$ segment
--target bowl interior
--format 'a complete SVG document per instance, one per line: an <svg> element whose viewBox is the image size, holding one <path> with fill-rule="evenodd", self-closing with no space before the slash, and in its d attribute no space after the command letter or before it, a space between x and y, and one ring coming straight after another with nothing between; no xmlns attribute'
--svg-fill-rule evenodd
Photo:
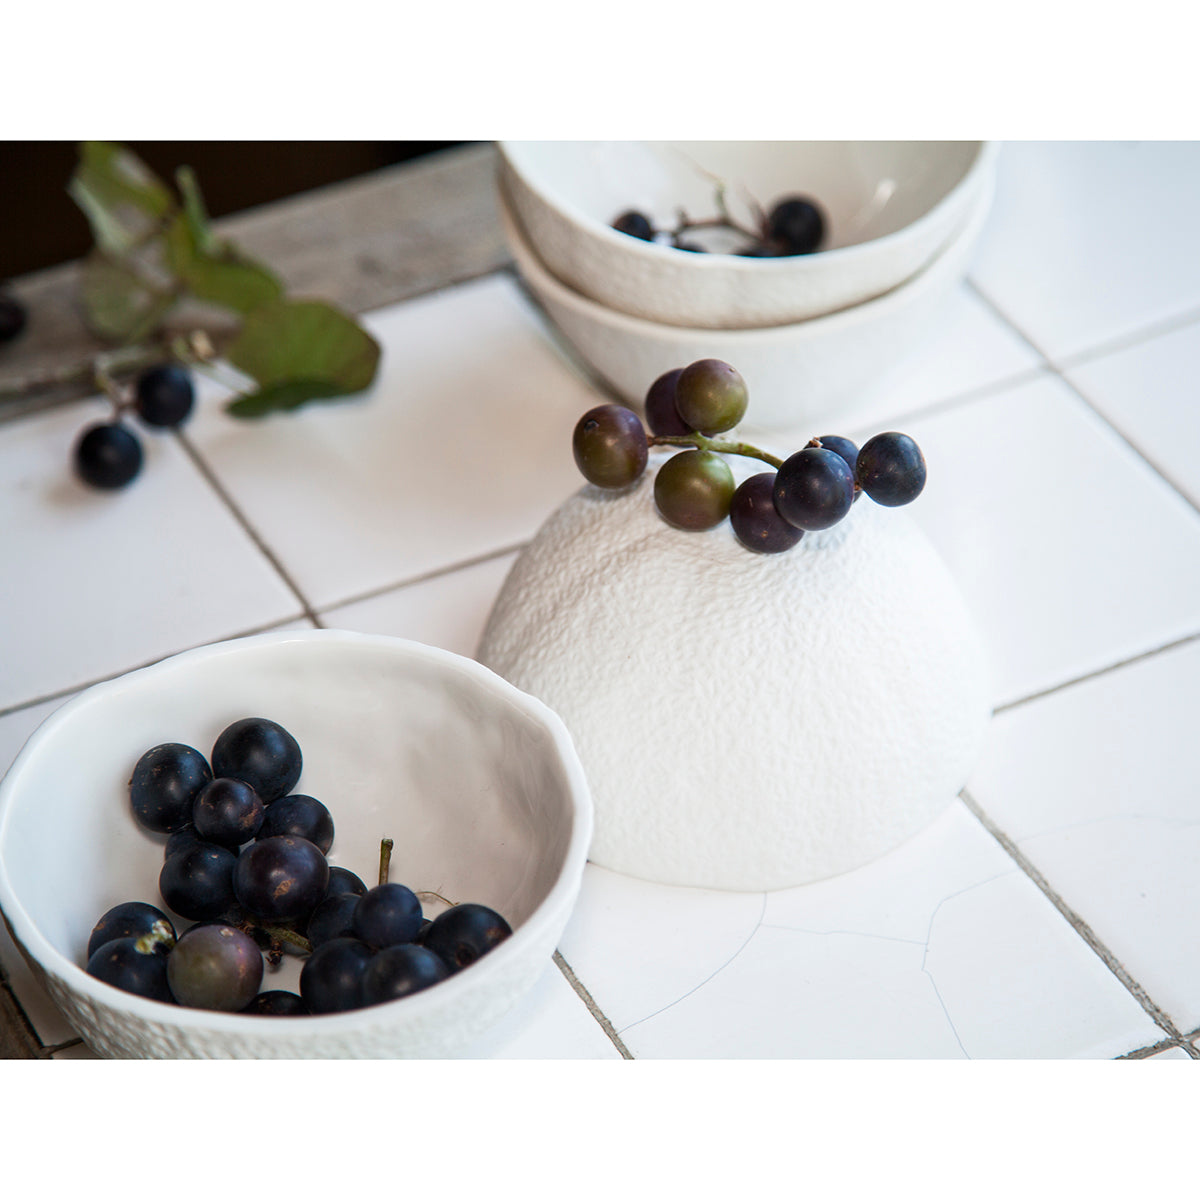
<svg viewBox="0 0 1200 1200"><path fill-rule="evenodd" d="M981 142L740 142L596 141L592 142L505 142L502 149L511 167L550 203L591 226L608 227L619 214L633 207L646 213L657 225L673 224L681 206L692 219L715 216L714 178L726 182L729 210L742 219L750 219L752 198L765 208L788 193L808 195L827 213L826 250L864 243L899 231L929 212L963 180L983 149Z"/></svg>
<svg viewBox="0 0 1200 1200"><path fill-rule="evenodd" d="M208 754L223 727L242 716L263 715L283 724L298 740L305 760L297 791L316 796L331 810L337 833L328 860L357 872L369 886L378 881L380 839L394 839L389 879L451 899L484 903L501 912L518 931L559 882L579 834L578 783L562 756L558 735L538 714L540 706L468 659L397 639L325 631L293 635L268 635L193 651L88 691L54 714L30 740L4 782L0 832L0 883L51 950L82 966L91 927L103 912L120 901L140 899L162 906L157 884L165 836L142 831L129 812L128 780L139 755L161 741L182 741ZM267 986L296 986L270 975Z"/></svg>

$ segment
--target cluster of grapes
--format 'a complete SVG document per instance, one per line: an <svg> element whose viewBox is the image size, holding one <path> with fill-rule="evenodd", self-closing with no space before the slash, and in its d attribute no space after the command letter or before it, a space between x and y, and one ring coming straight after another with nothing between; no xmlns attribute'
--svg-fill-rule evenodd
<svg viewBox="0 0 1200 1200"><path fill-rule="evenodd" d="M292 792L301 775L302 755L294 736L276 722L254 716L233 723L215 740L210 761L188 744L163 742L140 757L129 782L132 813L142 828L167 836L158 887L168 910L194 923L180 936L166 912L144 901L127 901L107 911L94 926L87 949L87 973L120 989L167 1003L255 1015L305 1015L347 1011L392 1000L427 988L474 962L512 933L505 919L485 905L456 904L426 920L418 893L387 878L392 843L382 839L379 884L369 888L355 872L327 862L335 831L329 808L313 797ZM265 961L276 966L287 948L306 954L297 993L279 989L261 991Z"/></svg>
<svg viewBox="0 0 1200 1200"><path fill-rule="evenodd" d="M842 521L861 492L888 508L908 504L923 491L927 465L914 439L896 431L877 434L860 448L842 436L818 437L784 460L743 442L714 440L712 435L730 430L743 418L749 401L745 381L733 367L717 359L704 359L660 375L646 394L645 407L649 436L635 413L619 404L603 404L585 413L574 428L573 449L576 464L588 482L607 488L621 489L635 482L645 470L650 446L691 447L667 459L654 478L654 499L660 515L677 529L710 530L729 517L736 537L748 549L770 554L789 550L808 531L825 530ZM722 453L758 458L776 469L751 476L738 486Z"/></svg>
<svg viewBox="0 0 1200 1200"><path fill-rule="evenodd" d="M168 363L149 368L137 376L129 402L114 400L115 413L113 419L93 423L83 430L73 448L73 462L76 473L84 482L97 489L112 490L127 486L139 473L143 463L142 445L136 434L122 418L122 411L132 410L145 425L157 430L179 427L188 419L194 406L194 389L188 372L179 365Z"/></svg>
<svg viewBox="0 0 1200 1200"><path fill-rule="evenodd" d="M677 249L693 252L707 252L711 249L687 234L713 229L736 234L740 243L733 253L746 257L789 257L809 254L818 250L825 233L826 222L821 210L810 198L796 195L780 198L765 212L759 211L755 228L747 228L736 222L720 202L721 215L710 219L691 221L681 210L674 228L657 228L647 215L636 208L623 212L611 224L615 230L644 241L661 241Z"/></svg>

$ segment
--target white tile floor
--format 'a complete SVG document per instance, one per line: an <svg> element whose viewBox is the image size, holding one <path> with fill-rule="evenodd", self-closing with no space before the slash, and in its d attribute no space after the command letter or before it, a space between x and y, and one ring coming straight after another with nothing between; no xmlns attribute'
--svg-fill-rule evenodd
<svg viewBox="0 0 1200 1200"><path fill-rule="evenodd" d="M913 511L958 578L993 655L996 714L985 753L962 796L925 832L868 867L802 889L742 895L652 885L591 866L556 960L523 1003L465 1055L477 1058L1197 1058L1200 801L1193 728L1200 709L1200 429L1191 399L1200 365L1200 144L1006 145L995 207L972 269L935 337L851 436L894 424L916 435L930 462L930 485ZM92 408L78 406L0 426L0 554L6 570L0 643L0 770L43 717L85 684L199 643L295 621L398 634L471 654L505 572L542 519L579 484L568 450L571 425L597 395L559 350L513 277L504 272L372 315L385 350L383 377L371 397L245 426L222 415L215 386L184 435L152 438L143 477L119 496L89 494L67 472L70 443ZM0 933L0 966L45 1047L57 1047L74 1036ZM87 1056L73 1043L54 1057Z"/></svg>

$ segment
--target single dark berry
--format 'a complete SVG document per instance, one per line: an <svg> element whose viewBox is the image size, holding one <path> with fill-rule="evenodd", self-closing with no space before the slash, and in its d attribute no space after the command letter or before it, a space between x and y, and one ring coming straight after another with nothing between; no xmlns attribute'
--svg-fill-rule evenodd
<svg viewBox="0 0 1200 1200"><path fill-rule="evenodd" d="M645 431L638 416L629 409L617 404L606 404L591 409L577 422L573 435L573 452L576 465L587 480L600 487L619 488L627 486L640 477L648 462L648 448Z"/></svg>
<svg viewBox="0 0 1200 1200"><path fill-rule="evenodd" d="M313 948L339 937L355 937L354 915L360 897L352 892L341 892L325 896L313 911L307 922L306 936Z"/></svg>
<svg viewBox="0 0 1200 1200"><path fill-rule="evenodd" d="M14 340L23 332L27 323L27 312L24 306L14 297L8 294L0 294L0 345Z"/></svg>
<svg viewBox="0 0 1200 1200"><path fill-rule="evenodd" d="M332 816L325 805L311 796L294 794L275 801L266 811L258 837L283 836L287 835L301 837L315 844L324 853L328 853L332 845L335 831Z"/></svg>
<svg viewBox="0 0 1200 1200"><path fill-rule="evenodd" d="M211 758L212 775L239 779L253 787L264 804L268 805L292 791L301 774L303 757L296 739L278 723L262 717L250 717L232 723L219 736L214 745Z"/></svg>
<svg viewBox="0 0 1200 1200"><path fill-rule="evenodd" d="M368 889L364 881L355 873L344 867L331 865L325 896L348 892L358 896L364 895Z"/></svg>
<svg viewBox="0 0 1200 1200"><path fill-rule="evenodd" d="M513 933L506 920L493 910L481 904L463 903L445 910L435 918L423 937L422 944L443 959L453 972L469 966Z"/></svg>
<svg viewBox="0 0 1200 1200"><path fill-rule="evenodd" d="M918 498L925 485L927 472L924 457L917 443L907 435L895 432L884 432L868 440L859 452L856 473L858 483L870 498L881 505L892 507L904 505Z"/></svg>
<svg viewBox="0 0 1200 1200"><path fill-rule="evenodd" d="M262 951L248 934L230 925L211 924L192 927L182 935L168 957L167 978L173 996L180 1005L230 1012L242 1011L258 992L262 981L264 968Z"/></svg>
<svg viewBox="0 0 1200 1200"><path fill-rule="evenodd" d="M107 911L93 927L87 947L87 955L89 959L100 946L109 941L129 937L138 938L151 933L156 934L154 950L165 955L176 942L175 929L168 916L158 908L148 903L139 901L129 901L117 905Z"/></svg>
<svg viewBox="0 0 1200 1200"><path fill-rule="evenodd" d="M376 949L411 941L420 929L423 918L420 902L415 893L405 886L397 883L385 883L372 888L363 896L358 899L353 917L354 935Z"/></svg>
<svg viewBox="0 0 1200 1200"><path fill-rule="evenodd" d="M686 450L666 460L659 469L654 482L654 497L659 513L671 525L689 531L701 531L713 528L728 516L735 487L734 477L726 461L714 452L703 450Z"/></svg>
<svg viewBox="0 0 1200 1200"><path fill-rule="evenodd" d="M159 889L164 901L173 912L192 921L205 921L222 916L235 907L236 901L233 885L233 874L239 858L233 851L217 845L200 842L166 859L159 874Z"/></svg>
<svg viewBox="0 0 1200 1200"><path fill-rule="evenodd" d="M652 223L646 215L636 210L630 210L623 213L613 221L612 228L620 232L639 239L649 241L653 239L655 231Z"/></svg>
<svg viewBox="0 0 1200 1200"><path fill-rule="evenodd" d="M124 487L136 477L143 463L143 454L139 438L120 422L104 422L89 426L85 429L75 445L73 456L76 473L86 483L95 488L113 490Z"/></svg>
<svg viewBox="0 0 1200 1200"><path fill-rule="evenodd" d="M375 952L364 943L352 938L337 938L315 949L305 962L299 980L300 994L312 1013L319 1014L347 1011L363 1007L362 987L364 974Z"/></svg>
<svg viewBox="0 0 1200 1200"><path fill-rule="evenodd" d="M203 840L231 848L240 846L254 838L263 824L266 810L256 791L249 784L237 779L219 777L206 784L197 796L192 809L193 824L198 835Z"/></svg>
<svg viewBox="0 0 1200 1200"><path fill-rule="evenodd" d="M851 471L855 472L859 450L855 443L847 438L835 435L822 435L816 439L821 443L822 448L832 450L845 460Z"/></svg>
<svg viewBox="0 0 1200 1200"><path fill-rule="evenodd" d="M844 518L853 503L854 477L845 460L833 450L809 447L795 453L786 460L777 472L774 491L774 506L788 522L801 529L814 531L829 528Z"/></svg>
<svg viewBox="0 0 1200 1200"><path fill-rule="evenodd" d="M401 998L434 985L450 975L451 970L442 958L424 946L409 943L391 946L378 952L367 965L363 975L362 994L364 1003L369 1005L382 1003Z"/></svg>
<svg viewBox="0 0 1200 1200"><path fill-rule="evenodd" d="M679 416L690 428L708 435L724 432L732 428L742 420L748 406L748 389L742 376L729 364L717 359L702 359L683 368L676 382L675 401Z"/></svg>
<svg viewBox="0 0 1200 1200"><path fill-rule="evenodd" d="M169 954L160 953L159 944L153 933L139 937L118 938L104 943L89 956L86 968L87 973L100 980L126 992L170 1004L175 1003L167 978Z"/></svg>
<svg viewBox="0 0 1200 1200"><path fill-rule="evenodd" d="M265 1016L303 1016L310 1015L310 1010L299 994L284 990L273 989L257 994L241 1012L246 1015Z"/></svg>
<svg viewBox="0 0 1200 1200"><path fill-rule="evenodd" d="M781 199L772 207L768 215L766 232L768 240L779 243L786 253L792 255L808 254L817 250L824 235L825 222L821 212L811 200L804 197L794 196Z"/></svg>
<svg viewBox="0 0 1200 1200"><path fill-rule="evenodd" d="M206 844L196 831L193 824L189 823L171 833L164 844L164 861L174 855L194 846Z"/></svg>
<svg viewBox="0 0 1200 1200"><path fill-rule="evenodd" d="M140 825L154 832L172 833L191 823L194 800L213 777L208 762L198 750L182 743L162 743L145 752L136 763L130 781L130 802L134 817Z"/></svg>
<svg viewBox="0 0 1200 1200"><path fill-rule="evenodd" d="M661 375L652 383L646 394L644 405L647 425L653 434L667 436L682 436L693 432L679 415L675 402L677 381L683 368L676 368Z"/></svg>
<svg viewBox="0 0 1200 1200"><path fill-rule="evenodd" d="M307 918L323 898L328 881L329 869L327 861L317 846L300 837L278 836L257 841L246 847L238 857L233 875L233 887L238 902L254 916L273 922Z"/></svg>
<svg viewBox="0 0 1200 1200"><path fill-rule="evenodd" d="M154 427L167 428L179 426L189 417L194 403L194 390L190 376L184 368L175 364L165 364L147 370L138 377L135 389L135 406L138 414L144 422Z"/></svg>
<svg viewBox="0 0 1200 1200"><path fill-rule="evenodd" d="M804 531L792 525L779 514L774 502L775 472L766 471L747 478L735 489L730 508L730 521L734 532L741 544L749 549L763 553L780 553L792 548L802 537Z"/></svg>

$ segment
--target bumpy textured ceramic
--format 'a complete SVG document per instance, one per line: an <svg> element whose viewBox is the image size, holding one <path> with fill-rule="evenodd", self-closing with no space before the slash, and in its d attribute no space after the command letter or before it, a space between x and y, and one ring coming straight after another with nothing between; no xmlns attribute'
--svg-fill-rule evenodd
<svg viewBox="0 0 1200 1200"><path fill-rule="evenodd" d="M664 372L710 356L733 364L747 381L751 398L746 427L772 432L800 430L810 436L822 424L847 421L875 395L886 389L914 352L936 331L947 300L966 272L989 210L994 180L990 173L977 193L966 224L921 274L882 297L837 313L793 324L760 329L704 330L651 322L610 309L564 286L544 266L529 247L510 210L500 205L507 235L519 271L555 325L581 358L631 406L640 407L651 383Z"/></svg>
<svg viewBox="0 0 1200 1200"><path fill-rule="evenodd" d="M502 142L503 176L529 243L550 272L573 290L612 309L659 323L710 329L752 328L797 322L860 304L895 288L926 267L963 225L991 171L997 148L994 143L967 142ZM660 228L674 223L680 206L693 218L716 216L713 177L726 181L728 208L745 223L754 221L747 194L765 208L787 194L809 195L826 213L827 233L823 248L812 255L770 259L683 252L616 232L610 222L630 208L645 212Z"/></svg>
<svg viewBox="0 0 1200 1200"><path fill-rule="evenodd" d="M478 659L556 709L571 731L590 783L596 809L592 861L620 872L657 882L735 890L768 890L798 885L849 870L881 855L920 830L955 798L975 761L990 714L984 650L955 583L908 513L859 497L846 519L829 531L807 534L793 550L772 557L752 553L737 543L728 523L704 533L677 531L658 517L652 495L653 464L637 485L618 494L587 486L554 513L515 563L497 599L479 646ZM736 465L739 479L758 468Z"/></svg>
<svg viewBox="0 0 1200 1200"><path fill-rule="evenodd" d="M262 635L197 649L90 689L58 710L33 734L0 786L0 907L15 940L68 1019L96 1052L109 1057L434 1057L454 1053L502 1016L546 969L577 895L591 830L591 804L581 766L562 723L548 708L469 659L409 641L323 630ZM127 899L162 904L157 885L165 837L140 830L129 811L128 780L142 752L163 741L184 741L208 754L218 733L232 721L251 714L275 719L295 735L305 757L298 789L325 802L337 827L329 859L358 873L369 885L378 879L380 838L395 840L389 877L415 889L490 905L509 919L515 933L472 966L420 994L356 1012L300 1018L259 1018L165 1005L110 988L83 971L89 931L106 909ZM262 986L296 989L302 959L290 957Z"/></svg>

